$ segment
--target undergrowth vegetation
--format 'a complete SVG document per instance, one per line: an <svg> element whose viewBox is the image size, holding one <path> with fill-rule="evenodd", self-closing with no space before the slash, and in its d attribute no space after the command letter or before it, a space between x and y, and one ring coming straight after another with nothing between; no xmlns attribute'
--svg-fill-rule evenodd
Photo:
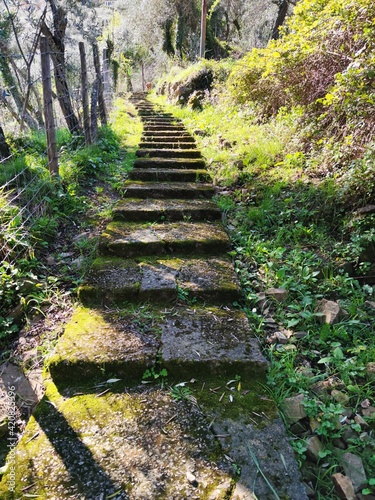
<svg viewBox="0 0 375 500"><path fill-rule="evenodd" d="M375 343L375 241L373 109L374 99L374 17L372 1L366 0L355 2L305 0L299 2L280 39L271 42L266 49L255 49L236 63L226 84L219 80L213 82L210 91L199 96L200 106L194 106L192 101L169 95L170 102L162 95L152 97L156 103L165 103L170 111L182 120L194 136L207 161L218 192L217 198L232 241L232 256L244 290L244 300L239 306L245 310L270 362L269 389L282 412L286 398L303 395L303 420L292 422L285 417L311 498L337 499L331 475L343 471L343 454L349 452L361 457L368 480L358 493L373 494L375 464L374 457L375 394L374 375ZM321 443L319 454L311 462L310 437L318 437ZM328 301L339 312L334 320L328 318L324 306ZM190 78L186 69L180 78L173 73L173 80L182 84Z"/></svg>
<svg viewBox="0 0 375 500"><path fill-rule="evenodd" d="M108 219L112 205L120 195L135 154L135 143L139 138L141 126L132 106L119 100L114 115L116 126L99 128L98 141L90 147L84 147L83 138L72 137L65 129L57 132L57 144L59 152L59 177L51 177L47 168L45 134L39 131L24 137L9 140L13 153L12 159L2 165L0 173L0 185L4 186L0 192L1 222L0 250L2 262L0 269L0 344L5 346L13 334L36 313L41 313L53 294L57 294L63 289L74 291L90 263L96 247L96 235L100 228L100 221Z"/></svg>
<svg viewBox="0 0 375 500"><path fill-rule="evenodd" d="M337 498L331 475L343 471L342 454L350 452L361 457L368 482L360 487L363 494L375 493L374 427L375 423L375 210L373 203L375 192L374 91L375 66L374 51L375 29L373 1L301 0L279 38L264 49L256 49L237 62L203 62L182 70L176 68L159 84L159 95L151 98L185 122L205 157L218 192L217 196L232 243L232 257L245 294L238 307L244 308L270 362L268 378L269 390L284 416L311 498L328 500ZM0 184L10 183L0 195L2 233L1 252L6 252L10 262L1 264L0 305L0 342L19 329L17 308L24 313L42 304L48 292L66 282L77 284L85 268L84 264L74 272L64 259L72 246L88 263L96 242L89 229L109 215L112 202L121 195L122 185L133 160L141 126L132 109L117 103L112 128L102 128L98 143L86 149L62 131L58 140L60 152L60 178L51 180L46 167L44 139L40 134L12 141L11 147L19 153L0 171ZM302 395L303 418L291 423L284 408L285 399ZM54 251L54 243L66 226L85 236ZM22 202L12 203L13 179L19 174L23 184ZM318 437L322 446L312 462L309 458L311 436ZM59 270L59 278L44 263L51 255ZM323 309L328 301L338 313L334 318ZM25 224L24 205L32 215L33 224ZM128 146L125 160L121 147ZM146 376L156 378L157 371Z"/></svg>

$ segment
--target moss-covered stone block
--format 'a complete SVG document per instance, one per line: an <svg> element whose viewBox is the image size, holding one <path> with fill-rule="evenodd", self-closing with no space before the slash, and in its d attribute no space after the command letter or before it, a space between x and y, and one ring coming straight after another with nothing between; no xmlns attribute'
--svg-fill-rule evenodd
<svg viewBox="0 0 375 500"><path fill-rule="evenodd" d="M164 181L179 182L210 182L211 180L210 176L207 171L203 169L176 169L172 168L164 169L158 169L150 168L146 169L142 168L134 168L129 175L129 179L133 180L152 181L160 182Z"/></svg>
<svg viewBox="0 0 375 500"><path fill-rule="evenodd" d="M177 158L141 158L137 159L134 163L134 168L138 168L147 169L151 168L164 169L172 168L175 169L195 169L193 170L205 169L206 165L204 159L195 159Z"/></svg>
<svg viewBox="0 0 375 500"><path fill-rule="evenodd" d="M113 221L107 227L100 237L99 248L101 255L112 255L120 257L130 257L144 255L180 254L205 253L214 253L227 252L230 248L228 236L220 223L188 222L169 222L158 224L135 224L118 221Z"/></svg>
<svg viewBox="0 0 375 500"><path fill-rule="evenodd" d="M77 500L106 498L141 500L158 498L168 500L172 498L223 499L228 498L233 488L230 466L220 451L220 447L208 428L207 421L195 406L186 402L175 402L168 393L158 390L142 390L130 393L81 394L66 400L57 391L53 384L48 385L46 396L29 422L17 449L17 462L14 492L8 488L9 472L4 475L0 485L0 497L5 500L23 498L25 494L34 495L43 500L73 498Z"/></svg>
<svg viewBox="0 0 375 500"><path fill-rule="evenodd" d="M78 294L81 301L85 306L120 305L129 301L135 302L146 301L171 304L179 299L191 303L202 302L229 305L234 301L240 299L241 292L237 277L229 258L217 257L177 257L143 257L128 259L101 257L95 260L92 269L87 278L87 282L80 286Z"/></svg>
<svg viewBox="0 0 375 500"><path fill-rule="evenodd" d="M120 200L113 210L113 216L114 220L123 220L129 222L135 222L140 221L144 222L179 221L185 220L196 221L218 221L221 217L221 212L216 204L208 200L169 200L149 199L145 200L139 199Z"/></svg>
<svg viewBox="0 0 375 500"><path fill-rule="evenodd" d="M167 316L161 324L161 357L163 365L177 378L213 376L234 378L237 374L266 384L266 377L267 362L261 353L256 339L252 333L246 316L240 311L232 309L223 310L217 307L196 307L186 309L180 308L176 316Z"/></svg>
<svg viewBox="0 0 375 500"><path fill-rule="evenodd" d="M79 380L101 379L115 375L121 378L129 384L139 383L145 370L154 363L159 347L160 341L157 334L146 333L131 317L121 318L106 310L96 310L80 307L75 312L71 320L67 325L63 335L58 342L53 353L47 360L47 366L55 383L75 383Z"/></svg>
<svg viewBox="0 0 375 500"><path fill-rule="evenodd" d="M186 182L164 182L126 181L124 184L124 198L138 198L177 199L199 199L204 198L208 199L212 198L215 193L214 189L210 184Z"/></svg>

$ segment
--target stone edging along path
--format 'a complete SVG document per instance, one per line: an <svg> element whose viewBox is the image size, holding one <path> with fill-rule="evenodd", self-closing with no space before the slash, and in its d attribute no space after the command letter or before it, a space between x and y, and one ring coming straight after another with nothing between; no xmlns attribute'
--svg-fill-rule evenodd
<svg viewBox="0 0 375 500"><path fill-rule="evenodd" d="M266 390L266 364L244 314L232 305L242 294L228 254L229 240L220 220L220 212L211 199L214 192L205 164L192 138L180 123L170 115L154 108L141 93L132 98L144 125L143 135L124 198L115 209L113 220L101 236L98 256L84 286L80 290L81 303L48 361L45 396L30 420L16 450L16 463L10 463L0 485L0 498L22 498L25 494L47 499L177 499L269 499L278 498L300 500L307 499L283 425Z"/></svg>

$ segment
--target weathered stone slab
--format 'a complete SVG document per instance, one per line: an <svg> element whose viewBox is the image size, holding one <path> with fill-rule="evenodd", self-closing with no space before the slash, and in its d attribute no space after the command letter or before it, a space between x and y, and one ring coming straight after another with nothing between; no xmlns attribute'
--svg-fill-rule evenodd
<svg viewBox="0 0 375 500"><path fill-rule="evenodd" d="M222 301L227 304L239 299L240 297L239 291L240 287L237 276L234 271L231 262L224 259L211 257L207 259L186 259L178 274L178 283L192 298L205 300L205 297L209 296L211 301L216 300L219 305Z"/></svg>
<svg viewBox="0 0 375 500"><path fill-rule="evenodd" d="M171 119L175 119L171 113L161 113L152 109L153 108L143 108L145 109L140 109L139 108L138 113L142 120L146 120L150 118L157 118L162 117Z"/></svg>
<svg viewBox="0 0 375 500"><path fill-rule="evenodd" d="M145 142L161 143L164 142L176 145L173 147L182 147L183 144L195 144L195 140L192 136L186 135L179 134L181 135L167 134L159 134L157 135L150 133L143 135L142 140L142 145Z"/></svg>
<svg viewBox="0 0 375 500"><path fill-rule="evenodd" d="M147 121L144 125L144 131L147 132L152 132L156 131L157 132L162 131L160 132L169 131L183 131L187 133L185 128L184 128L183 124L157 124L147 123Z"/></svg>
<svg viewBox="0 0 375 500"><path fill-rule="evenodd" d="M47 364L55 383L68 382L75 384L79 381L108 377L114 374L129 383L139 383L146 368L153 364L159 347L159 341L157 335L147 332L133 317L122 318L107 310L96 310L80 307L75 312L67 326L53 353L49 358Z"/></svg>
<svg viewBox="0 0 375 500"><path fill-rule="evenodd" d="M227 304L241 297L240 288L231 261L224 258L147 258L145 261L106 257L97 259L94 263L86 283L79 288L79 298L86 305L114 305L128 300L137 301L154 301L158 303L175 301L179 298L188 301L194 301L198 299L211 303L213 302Z"/></svg>
<svg viewBox="0 0 375 500"><path fill-rule="evenodd" d="M163 149L172 150L177 151L186 149L192 151L199 151L195 149L195 144L191 141L184 142L180 141L176 142L169 142L156 139L152 141L148 140L146 141L142 141L139 146L143 152L146 149L153 149L158 148L158 150ZM139 157L138 151L137 154Z"/></svg>
<svg viewBox="0 0 375 500"><path fill-rule="evenodd" d="M155 149L155 145L152 149L150 148L143 148L143 144L140 144L141 149L137 149L136 155L137 157L162 158L186 158L191 159L202 158L200 151L196 149L180 149L174 148L168 149L164 147Z"/></svg>
<svg viewBox="0 0 375 500"><path fill-rule="evenodd" d="M142 168L165 169L169 168L176 169L205 169L206 165L203 159L172 158L138 158L134 163L134 168L137 169Z"/></svg>
<svg viewBox="0 0 375 500"><path fill-rule="evenodd" d="M172 126L183 127L183 123L179 120L171 115L149 114L150 115L145 115L141 116L141 120L144 126L146 127L149 125L160 125L158 124Z"/></svg>
<svg viewBox="0 0 375 500"><path fill-rule="evenodd" d="M230 249L228 236L220 223L190 222L173 222L146 224L128 223L119 221L115 221L110 223L102 234L99 241L99 250L102 255L112 255L126 257L145 255L156 255L176 253L190 254L199 252L208 253L226 252Z"/></svg>
<svg viewBox="0 0 375 500"><path fill-rule="evenodd" d="M153 181L160 182L166 181L177 182L210 182L211 178L207 170L199 169L200 170L186 169L176 169L170 168L166 169L154 168L134 168L129 174L129 179L132 180Z"/></svg>
<svg viewBox="0 0 375 500"><path fill-rule="evenodd" d="M276 498L269 486L260 474L254 460L258 463L261 470L277 494L279 498L294 500L308 500L306 492L301 480L298 468L293 452L287 438L283 424L280 418L272 418L269 409L262 412L254 403L254 412L239 418L227 418L217 417L214 422L213 429L219 440L225 452L241 470L241 474L231 498L235 500L272 499ZM257 426L255 421L259 419L258 414L261 418L261 423Z"/></svg>
<svg viewBox="0 0 375 500"><path fill-rule="evenodd" d="M258 343L251 332L247 318L242 312L231 309L224 310L219 308L198 308L181 310L176 316L167 316L161 326L161 354L164 366L177 377L188 377L207 374L212 375L217 374L221 377L237 375L248 376L259 375L265 372L267 364L259 349Z"/></svg>
<svg viewBox="0 0 375 500"><path fill-rule="evenodd" d="M221 217L221 211L215 203L207 200L163 200L150 199L146 200L134 199L127 199L119 202L113 211L113 218L116 220L137 221L147 221L151 222L165 220L177 221L186 219L195 221L200 220L219 220Z"/></svg>
<svg viewBox="0 0 375 500"><path fill-rule="evenodd" d="M178 129L179 128L172 127L168 130L169 129L161 129L157 128L153 129L153 130L147 127L146 126L142 134L144 138L151 137L191 137L191 136L186 130L182 128Z"/></svg>
<svg viewBox="0 0 375 500"><path fill-rule="evenodd" d="M125 192L123 198L144 198L171 199L175 198L179 199L184 198L189 199L212 198L215 192L214 188L209 184L202 184L183 182L184 183L174 182L167 182L163 183L159 182L149 182L139 181L137 182L129 181L124 183Z"/></svg>
<svg viewBox="0 0 375 500"><path fill-rule="evenodd" d="M46 396L35 415L29 422L17 450L17 462L14 494L8 490L9 472L4 476L0 486L0 497L4 500L31 496L52 500L72 498L76 500L95 500L111 498L115 500L152 500L156 498L177 499L212 499L229 498L232 487L232 478L228 461L224 457L201 412L192 404L176 403L168 393L160 390L138 389L138 393L103 393L103 388L93 389L93 393L74 396L67 400L60 395L53 384L49 382Z"/></svg>

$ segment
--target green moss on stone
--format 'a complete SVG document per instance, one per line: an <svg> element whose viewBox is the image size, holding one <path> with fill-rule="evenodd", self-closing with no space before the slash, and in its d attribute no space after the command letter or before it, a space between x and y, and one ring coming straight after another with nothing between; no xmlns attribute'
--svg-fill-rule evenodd
<svg viewBox="0 0 375 500"><path fill-rule="evenodd" d="M192 386L193 393L202 409L209 418L241 420L254 425L259 428L263 428L271 421L278 417L278 412L274 401L270 398L265 386L266 382L265 375L260 373L258 377L254 376L250 380L243 377L237 380L226 377L209 377L199 378L198 382ZM227 385L230 380L234 380L231 384Z"/></svg>
<svg viewBox="0 0 375 500"><path fill-rule="evenodd" d="M8 491L9 473L4 476L0 486L0 497L6 499L22 498L25 492L43 499L58 498L99 498L103 493L106 498L119 491L131 498L158 498L162 499L181 498L180 493L184 492L183 498L190 498L194 495L202 499L209 498L208 494L215 485L216 498L224 498L231 490L231 479L228 468L211 463L209 457L213 454L219 456L213 436L208 432L204 418L199 411L181 404L177 405L165 392L156 390L137 394L121 394L107 393L100 396L93 394L77 395L67 400L61 396L53 384L49 382L45 398L29 422L17 449L16 487L14 493ZM198 486L191 485L186 476L187 471L197 475ZM163 484L162 490L157 489L159 484Z"/></svg>
<svg viewBox="0 0 375 500"><path fill-rule="evenodd" d="M70 322L66 326L64 334L58 343L53 354L47 360L48 367L55 382L61 384L69 382L74 384L77 380L83 381L91 379L105 379L114 374L124 380L129 386L139 382L143 373L152 362L156 355L158 347L158 336L156 331L147 332L136 322L130 317L125 321L103 311L90 309L81 307L76 310Z"/></svg>

